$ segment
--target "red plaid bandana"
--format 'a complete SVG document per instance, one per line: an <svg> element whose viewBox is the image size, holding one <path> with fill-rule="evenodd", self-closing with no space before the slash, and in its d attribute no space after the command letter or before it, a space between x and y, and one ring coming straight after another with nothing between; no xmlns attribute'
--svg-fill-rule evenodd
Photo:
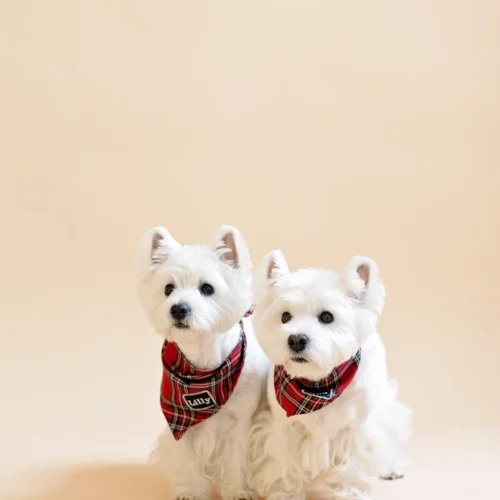
<svg viewBox="0 0 500 500"><path fill-rule="evenodd" d="M361 348L354 356L337 367L325 378L316 382L301 378L293 378L287 373L282 365L275 366L274 375L274 385L276 398L281 407L285 410L287 417L314 412L335 401L350 384L357 372L359 364L361 360Z"/></svg>
<svg viewBox="0 0 500 500"><path fill-rule="evenodd" d="M163 374L161 388L161 408L175 439L179 440L189 428L215 415L228 400L233 392L236 386L244 365L247 343L243 323L240 320L241 335L240 340L226 360L217 368L213 370L201 370L196 368L188 361L175 343L165 341L162 350Z"/></svg>

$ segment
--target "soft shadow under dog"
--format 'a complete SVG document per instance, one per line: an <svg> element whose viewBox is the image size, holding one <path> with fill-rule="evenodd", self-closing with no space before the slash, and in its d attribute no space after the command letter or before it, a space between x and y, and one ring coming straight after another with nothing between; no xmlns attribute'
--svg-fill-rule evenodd
<svg viewBox="0 0 500 500"><path fill-rule="evenodd" d="M97 464L93 465L69 467L39 471L29 477L23 478L22 490L15 493L1 496L1 500L163 500L167 500L172 497L169 485L163 476L150 466L139 464Z"/></svg>

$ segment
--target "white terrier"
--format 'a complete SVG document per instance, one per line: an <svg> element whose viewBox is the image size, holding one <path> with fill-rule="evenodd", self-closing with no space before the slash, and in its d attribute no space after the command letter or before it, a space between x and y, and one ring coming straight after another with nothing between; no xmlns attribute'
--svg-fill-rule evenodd
<svg viewBox="0 0 500 500"><path fill-rule="evenodd" d="M253 497L249 484L248 445L250 424L263 392L268 363L253 333L250 320L242 319L251 307L251 261L248 248L238 230L224 225L217 234L213 245L181 245L162 227L151 229L141 243L138 259L138 291L145 313L157 332L165 339L162 351L163 373L161 396L161 406L168 424L149 459L169 476L176 498L204 500L210 498L213 485L218 487L224 499L247 499Z"/></svg>
<svg viewBox="0 0 500 500"><path fill-rule="evenodd" d="M254 488L260 496L274 499L301 498L320 485L328 487L332 498L365 498L371 479L379 476L391 479L398 477L401 465L400 445L409 435L411 412L397 400L397 383L388 379L384 346L376 330L377 318L384 305L385 293L375 262L365 257L354 257L345 270L339 273L318 269L304 269L291 273L281 252L276 250L266 257L254 288L256 306L253 317L257 337L273 364L269 372L267 394L269 409L258 414L252 430L251 458Z"/></svg>

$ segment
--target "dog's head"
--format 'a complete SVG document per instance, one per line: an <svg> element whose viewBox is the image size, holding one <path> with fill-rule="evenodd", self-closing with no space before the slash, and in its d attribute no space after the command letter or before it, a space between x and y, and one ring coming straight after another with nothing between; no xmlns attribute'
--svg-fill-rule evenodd
<svg viewBox="0 0 500 500"><path fill-rule="evenodd" d="M224 225L215 236L214 243L210 245L180 245L164 227L152 228L144 237L139 248L137 272L139 296L147 317L157 332L170 341L180 344L194 342L201 335L210 335L225 332L238 322L251 305L251 260L247 246L238 230Z"/></svg>
<svg viewBox="0 0 500 500"><path fill-rule="evenodd" d="M377 318L384 306L385 290L380 280L376 263L365 257L354 257L343 271L337 272L320 269L302 269L295 272L289 272L287 263L281 251L274 251L265 257L255 283L254 296L256 304L254 315L254 325L261 345L274 364L283 365L291 376L318 380L328 375L333 368L355 354L364 340L376 330Z"/></svg>

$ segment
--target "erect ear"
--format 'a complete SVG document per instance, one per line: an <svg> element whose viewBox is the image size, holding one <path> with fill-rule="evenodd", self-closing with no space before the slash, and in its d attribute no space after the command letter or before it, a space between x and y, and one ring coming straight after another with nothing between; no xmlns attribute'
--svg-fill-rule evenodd
<svg viewBox="0 0 500 500"><path fill-rule="evenodd" d="M254 302L258 304L271 288L275 286L280 280L280 279L289 274L289 269L285 258L281 250L274 250L265 256L257 272L255 273L253 287Z"/></svg>
<svg viewBox="0 0 500 500"><path fill-rule="evenodd" d="M148 273L153 269L167 260L168 256L175 250L181 246L170 234L164 227L155 227L147 232L143 237L140 244L137 259L137 270L140 276Z"/></svg>
<svg viewBox="0 0 500 500"><path fill-rule="evenodd" d="M355 256L350 261L343 274L343 279L345 288L347 294L353 297L364 307L380 315L383 308L385 299L385 289L379 275L378 267L375 261L367 257L359 256Z"/></svg>
<svg viewBox="0 0 500 500"><path fill-rule="evenodd" d="M223 225L216 234L214 246L215 251L220 260L235 269L239 268L244 269L250 269L252 265L251 259L248 247L241 233L234 227Z"/></svg>
<svg viewBox="0 0 500 500"><path fill-rule="evenodd" d="M264 257L263 267L264 267L265 276L268 286L272 286L278 282L285 275L289 274L289 270L288 265L284 256L281 250L278 249L271 252Z"/></svg>

